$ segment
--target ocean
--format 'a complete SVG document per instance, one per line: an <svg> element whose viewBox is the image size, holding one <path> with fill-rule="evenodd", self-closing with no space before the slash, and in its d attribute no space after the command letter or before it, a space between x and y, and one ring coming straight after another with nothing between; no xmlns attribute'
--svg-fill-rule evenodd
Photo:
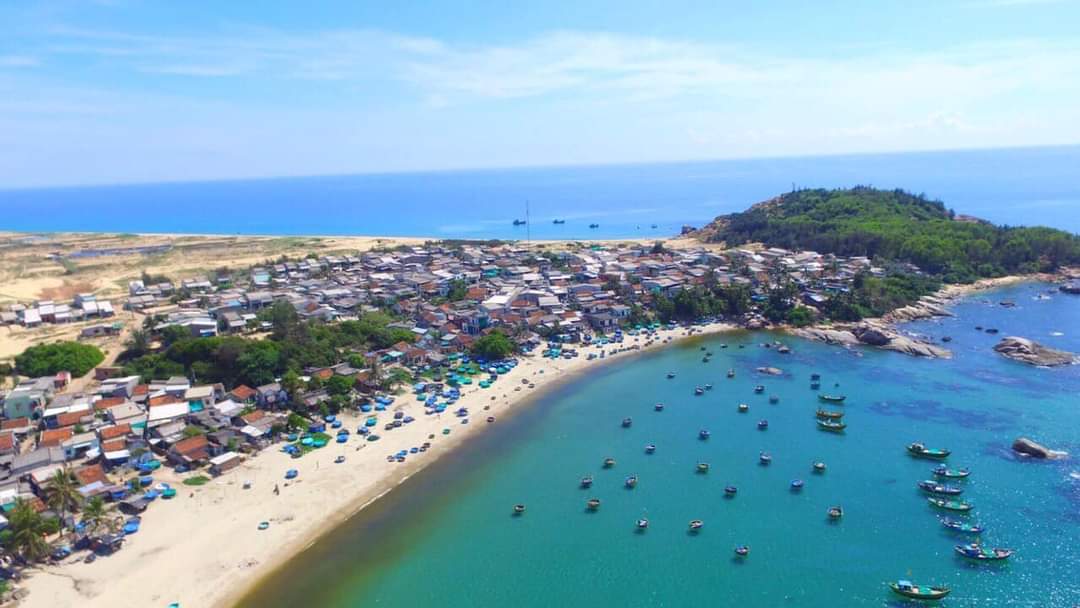
<svg viewBox="0 0 1080 608"><path fill-rule="evenodd" d="M908 606L885 587L885 581L907 578L923 584L947 584L955 590L940 606L1069 608L1080 602L1080 407L1080 366L1041 370L1004 359L990 349L999 337L974 329L979 325L1080 353L1080 298L1057 293L1047 284L1026 284L971 297L954 307L955 317L908 324L907 329L937 339L951 335L952 360L925 360L873 349L848 350L765 332L738 332L694 340L605 366L546 395L442 461L437 462L297 556L239 605L243 607L361 606L466 608L508 606L518 608L738 606L745 608L867 606ZM932 462L908 457L904 446L914 441L951 449L950 467L971 467L972 477L958 483L976 510L966 519L986 526L983 543L1017 550L1010 562L994 565L969 564L952 551L964 539L945 529L915 483L931 477ZM844 409L848 430L841 436L816 430L813 411L821 405L809 385L812 372L822 375L822 392L846 394ZM1020 435L1073 454L1062 462L1022 462L1008 447ZM760 346L777 338L792 346L788 356ZM826 509L841 504L846 514L838 523L827 520ZM584 501L594 496L603 500L599 511L586 513ZM578 479L589 473L596 479L591 490L579 489ZM751 547L748 558L736 559L732 549L740 543ZM755 373L762 365L783 369L782 377ZM645 533L636 533L634 521L644 516L652 523ZM691 518L705 521L700 534L687 533ZM824 475L810 472L816 459L828 463ZM774 457L770 467L757 464L763 449ZM640 476L636 489L623 488L628 474ZM715 388L696 398L692 388L707 383ZM706 475L694 472L699 460L712 464ZM516 502L528 505L524 516L511 516ZM806 481L802 492L788 489L793 478ZM703 364L701 346L715 353L711 362ZM618 460L611 470L600 467L608 455ZM728 483L738 487L735 498L724 497ZM707 442L697 439L701 428L712 431ZM1003 298L1016 301L1015 309L998 305ZM654 455L643 453L648 442L658 446ZM759 419L768 419L768 430L757 430ZM619 423L627 415L634 419L629 429ZM748 413L737 412L739 402L751 405Z"/></svg>
<svg viewBox="0 0 1080 608"><path fill-rule="evenodd" d="M700 226L720 214L733 212L796 187L842 187L858 185L903 189L940 199L956 211L1008 225L1041 224L1080 233L1080 146L628 165L339 176L0 191L0 229L33 232L74 231L302 235L418 236L477 239L526 239L647 238L677 234L684 224ZM525 219L528 202L530 226L513 226L514 219Z"/></svg>

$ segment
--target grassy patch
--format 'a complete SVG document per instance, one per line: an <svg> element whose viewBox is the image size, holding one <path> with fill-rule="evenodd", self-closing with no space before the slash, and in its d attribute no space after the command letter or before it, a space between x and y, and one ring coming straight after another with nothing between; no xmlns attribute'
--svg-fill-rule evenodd
<svg viewBox="0 0 1080 608"><path fill-rule="evenodd" d="M197 475L183 480L183 484L190 486L200 486L204 485L210 481L210 478L202 475Z"/></svg>

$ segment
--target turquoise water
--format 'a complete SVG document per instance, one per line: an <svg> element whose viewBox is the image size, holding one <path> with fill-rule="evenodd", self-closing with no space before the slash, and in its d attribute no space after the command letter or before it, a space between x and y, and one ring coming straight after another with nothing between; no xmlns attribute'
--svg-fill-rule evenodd
<svg viewBox="0 0 1080 608"><path fill-rule="evenodd" d="M1080 603L1080 481L1075 457L1063 463L1020 462L1007 447L1020 434L1077 454L1080 450L1080 367L1044 371L1006 361L990 351L997 338L972 329L977 324L1080 352L1080 299L1056 294L1049 300L1033 299L1048 286L1026 285L975 298L955 307L956 318L912 324L911 329L933 336L952 335L953 361L927 361L879 351L851 351L790 339L794 353L785 356L758 344L781 336L765 333L738 333L692 342L596 370L589 379L563 387L421 475L302 554L242 606L491 606L538 607L735 605L748 608L770 607L903 606L884 588L884 581L908 576L919 583L946 583L956 590L941 606L1068 607ZM958 538L946 531L915 486L934 464L905 456L904 445L916 440L954 450L948 464L973 468L963 496L977 506L971 519L989 527L984 543L1015 548L1018 554L1007 564L989 567L967 564L952 553ZM821 373L823 391L846 393L846 435L816 431L812 414L819 405L808 383L812 372ZM831 524L824 514L833 503L845 506L844 520ZM751 554L744 562L733 558L734 545L750 544ZM686 522L699 517L706 525L699 535L688 535ZM783 377L757 376L758 366L782 367ZM604 500L598 512L586 513L585 500L594 496ZM645 534L635 533L634 521L644 515L652 522ZM579 489L578 479L587 472L596 478L592 490ZM641 479L634 491L623 488L624 477L635 472ZM771 451L774 463L766 468L756 462L760 450ZM699 398L692 395L693 386L710 382L716 387ZM811 474L811 462L820 459L829 465L825 475ZM715 351L712 363L701 363L702 344ZM601 470L601 459L610 455L619 461L613 469ZM527 503L525 516L511 517L512 504ZM788 490L793 478L806 480L801 494ZM695 474L696 461L711 462L709 474ZM735 499L723 497L726 483L739 486ZM1006 297L1020 304L1011 310L995 304ZM708 442L696 439L700 427L712 430ZM658 445L654 456L643 453L646 442ZM752 393L757 382L767 386L764 396ZM770 421L766 432L755 427L761 417ZM737 413L739 402L750 403L750 413ZM624 416L633 416L632 428L620 428ZM662 413L652 411L656 401L668 405ZM737 371L736 379L724 378L729 366Z"/></svg>

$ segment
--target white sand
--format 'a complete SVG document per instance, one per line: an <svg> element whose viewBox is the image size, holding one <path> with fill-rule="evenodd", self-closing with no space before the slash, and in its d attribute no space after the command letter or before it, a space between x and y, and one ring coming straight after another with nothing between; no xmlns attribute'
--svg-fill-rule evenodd
<svg viewBox="0 0 1080 608"><path fill-rule="evenodd" d="M528 398L602 361L625 358L631 351L587 362L587 354L600 348L581 348L578 359L553 361L536 356L520 357L520 364L489 389L467 386L457 405L470 408L470 422L465 426L449 412L440 418L423 415L423 405L410 394L399 396L393 407L414 416L417 421L385 433L381 427L390 417L383 412L376 430L383 439L369 443L354 434L344 446L336 443L294 460L274 446L204 486L196 488L181 485L167 472L157 474L156 481L171 481L180 493L173 501L155 501L144 515L139 533L128 537L121 552L86 565L78 560L33 571L23 585L31 592L22 605L26 608L164 606L177 601L184 608L231 605L263 575L423 467L482 430L499 424L484 421L528 402ZM405 464L387 463L386 455L426 442L430 434L436 435L428 452L410 456ZM622 347L640 344L643 350L664 345L664 339L686 337L686 329L660 331L660 338L648 347L628 335ZM716 324L695 329L695 334L712 333L733 329L731 325ZM364 417L346 415L344 426L354 432ZM297 479L286 484L283 475L290 467L300 471ZM259 521L270 521L269 530L257 531ZM344 453L347 462L334 465L334 458ZM245 481L253 482L250 490L241 488ZM280 486L280 496L273 495L275 483ZM453 429L449 436L442 435L443 427ZM522 378L537 386L528 390Z"/></svg>

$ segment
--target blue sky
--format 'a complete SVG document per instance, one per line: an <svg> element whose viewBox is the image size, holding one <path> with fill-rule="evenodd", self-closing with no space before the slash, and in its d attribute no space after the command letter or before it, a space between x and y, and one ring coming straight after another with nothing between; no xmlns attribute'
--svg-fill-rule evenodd
<svg viewBox="0 0 1080 608"><path fill-rule="evenodd" d="M318 174L774 156L1080 143L1080 3L1068 0L670 2L543 2L527 7L504 1L408 2L399 3L260 1L256 2L102 0L22 2L7 0L0 10L0 188Z"/></svg>

